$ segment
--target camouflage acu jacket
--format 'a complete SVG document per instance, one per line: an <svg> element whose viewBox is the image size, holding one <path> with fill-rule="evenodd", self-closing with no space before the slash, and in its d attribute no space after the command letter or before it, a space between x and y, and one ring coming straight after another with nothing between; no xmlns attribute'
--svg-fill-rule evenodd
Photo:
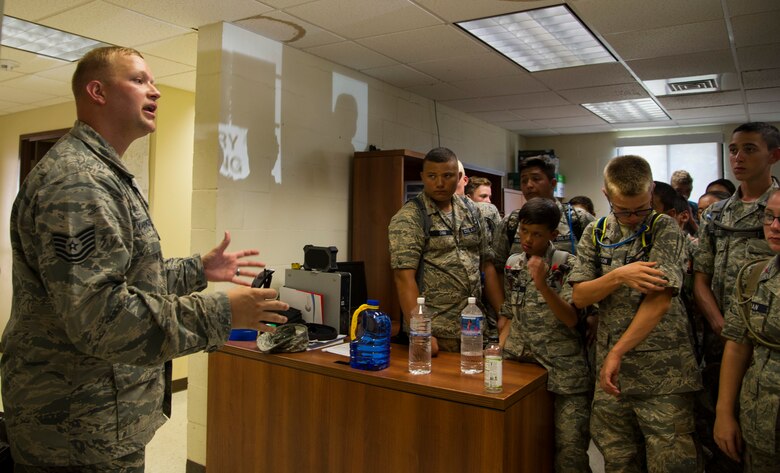
<svg viewBox="0 0 780 473"><path fill-rule="evenodd" d="M721 336L738 343L748 343L753 345L752 361L743 379L740 395L740 424L744 438L750 445L770 454L777 454L776 448L778 443L776 424L780 407L780 350L770 348L756 341L748 331L740 312L742 308L737 304L730 304ZM748 320L752 329L764 340L774 344L780 344L780 259L776 256L766 267L760 277L757 289L749 305L749 313ZM745 271L742 281L744 286L752 264Z"/></svg>
<svg viewBox="0 0 780 473"><path fill-rule="evenodd" d="M504 347L507 354L517 357L532 357L548 370L547 387L549 391L561 394L573 394L585 392L592 388L593 382L588 369L584 347L576 328L569 328L554 315L545 299L536 288L527 267L527 255L523 253L514 253L508 258L504 272L505 301L500 314L510 320L510 331ZM571 286L566 283L568 273L575 261L575 257L569 254L565 267L553 267L552 259L555 249L551 242L545 258L549 269L547 279L548 285L565 299L571 301Z"/></svg>
<svg viewBox="0 0 780 473"><path fill-rule="evenodd" d="M643 248L642 238L637 238L626 244L612 248L601 246L597 256L596 243L593 237L593 222L586 228L579 243L576 264L569 276L569 283L593 280L635 260L657 262L655 268L663 272L668 286L674 290L669 309L648 336L622 359L619 377L620 391L625 394L667 394L694 391L700 389L701 383L695 360L686 316L678 295L683 282L683 263L685 248L685 237L674 220L666 215L661 215L653 226L652 246ZM622 285L599 303L599 320L596 355L597 373L601 370L605 356L627 329L644 298L643 293ZM602 244L611 245L625 240L621 228L614 216L610 214L607 218ZM645 221L648 225L655 214L651 214Z"/></svg>
<svg viewBox="0 0 780 473"><path fill-rule="evenodd" d="M441 338L458 338L460 334L460 313L465 306L469 295L481 299L481 261L492 261L486 225L473 222L471 213L462 199L456 196L451 200L455 218L443 214L429 197L423 194L426 208L431 218L430 238L426 245L423 227L423 220L418 208L413 202L409 201L394 215L388 227L389 237L390 263L393 269L417 269L422 257L424 267L422 292L426 299L426 304L434 313L432 321L432 335Z"/></svg>
<svg viewBox="0 0 780 473"><path fill-rule="evenodd" d="M711 288L722 314L726 314L735 283L737 273L741 267L753 259L771 256L772 253L763 237L759 238L725 231L721 236L714 235L715 228L713 209L717 206L722 209L717 219L720 224L740 229L758 229L759 234L763 234L761 219L770 193L778 187L774 179L772 185L756 202L747 203L741 202L741 190L737 190L729 199L712 205L703 213L698 234L699 242L694 255L694 270L710 275L712 279Z"/></svg>
<svg viewBox="0 0 780 473"><path fill-rule="evenodd" d="M13 457L18 464L75 465L105 462L143 448L163 421L164 362L180 355L218 347L228 339L231 316L226 295L188 295L207 286L200 257L163 260L159 239L143 198L117 153L88 125L78 122L46 155L25 180L14 203L11 216L11 237L13 264L13 299L10 319L0 342L3 400Z"/></svg>

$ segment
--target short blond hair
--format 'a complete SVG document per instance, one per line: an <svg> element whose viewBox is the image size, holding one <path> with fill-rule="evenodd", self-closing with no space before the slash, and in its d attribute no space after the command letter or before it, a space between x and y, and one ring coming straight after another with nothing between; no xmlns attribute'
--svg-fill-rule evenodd
<svg viewBox="0 0 780 473"><path fill-rule="evenodd" d="M685 170L677 170L672 173L671 180L671 185L675 186L680 185L687 185L689 186L693 184L693 179L691 175Z"/></svg>
<svg viewBox="0 0 780 473"><path fill-rule="evenodd" d="M109 79L112 73L115 58L120 55L137 56L142 59L144 59L140 52L134 49L130 48L115 46L109 46L94 49L86 53L79 61L72 78L72 90L75 98L78 99L85 94L86 85L93 80L98 80L105 81Z"/></svg>
<svg viewBox="0 0 780 473"><path fill-rule="evenodd" d="M616 193L627 197L633 197L649 192L653 183L652 171L649 164L644 158L634 155L619 156L611 160L604 169L604 185L608 195L615 195Z"/></svg>

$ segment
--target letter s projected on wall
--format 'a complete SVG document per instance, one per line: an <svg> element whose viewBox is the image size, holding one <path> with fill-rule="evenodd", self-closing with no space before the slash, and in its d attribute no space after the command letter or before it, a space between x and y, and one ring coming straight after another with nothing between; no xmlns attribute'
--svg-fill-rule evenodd
<svg viewBox="0 0 780 473"><path fill-rule="evenodd" d="M247 178L250 173L247 146L247 129L233 125L227 124L219 124L219 140L222 153L222 163L220 167L220 174L234 180L239 180Z"/></svg>

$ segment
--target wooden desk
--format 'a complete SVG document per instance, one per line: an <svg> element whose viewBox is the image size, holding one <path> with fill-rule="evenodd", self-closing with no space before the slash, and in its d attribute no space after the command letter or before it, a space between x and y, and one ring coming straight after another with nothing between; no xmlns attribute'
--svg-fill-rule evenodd
<svg viewBox="0 0 780 473"><path fill-rule="evenodd" d="M207 470L212 473L233 472L307 473L312 472L398 473L552 472L553 451L552 399L546 390L546 372L540 367L512 362L504 362L504 392L499 394L484 394L482 375L460 375L458 354L444 353L433 359L432 374L415 376L407 372L407 346L392 345L390 368L376 372L351 369L346 357L319 351L290 354L265 355L255 351L227 346L209 356L208 395Z"/></svg>

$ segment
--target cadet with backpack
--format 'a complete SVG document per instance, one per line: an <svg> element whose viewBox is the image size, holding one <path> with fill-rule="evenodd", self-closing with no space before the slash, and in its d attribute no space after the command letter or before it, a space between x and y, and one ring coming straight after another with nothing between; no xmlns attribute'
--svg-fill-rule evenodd
<svg viewBox="0 0 780 473"><path fill-rule="evenodd" d="M447 148L435 148L425 156L421 173L424 189L420 196L409 201L394 215L388 227L390 260L406 328L418 295L424 295L427 305L434 314L432 322L432 348L434 353L439 350L457 352L460 348L460 314L470 296L481 299L481 272L485 272L485 288L489 300L496 310L500 308L503 298L496 274L487 229L476 206L465 198L455 195L459 174L455 154Z"/></svg>
<svg viewBox="0 0 780 473"><path fill-rule="evenodd" d="M687 320L677 294L682 286L682 260L686 239L671 216L655 214L652 207L652 173L648 162L637 156L620 156L611 160L604 171L604 192L611 205L611 215L589 226L579 244L576 264L569 276L574 304L581 308L599 302L599 327L597 335L596 361L598 375L591 414L591 436L605 458L605 471L645 471L690 473L703 471L694 435L693 394L702 387L689 337Z"/></svg>
<svg viewBox="0 0 780 473"><path fill-rule="evenodd" d="M763 228L768 245L775 256L751 262L742 267L735 281L734 303L728 309L722 335L726 340L722 362L714 437L717 444L733 461L745 463L743 471L753 473L776 472L780 461L780 436L778 431L780 404L780 296L780 217L780 192L772 191L762 216ZM739 395L739 413L736 407Z"/></svg>

